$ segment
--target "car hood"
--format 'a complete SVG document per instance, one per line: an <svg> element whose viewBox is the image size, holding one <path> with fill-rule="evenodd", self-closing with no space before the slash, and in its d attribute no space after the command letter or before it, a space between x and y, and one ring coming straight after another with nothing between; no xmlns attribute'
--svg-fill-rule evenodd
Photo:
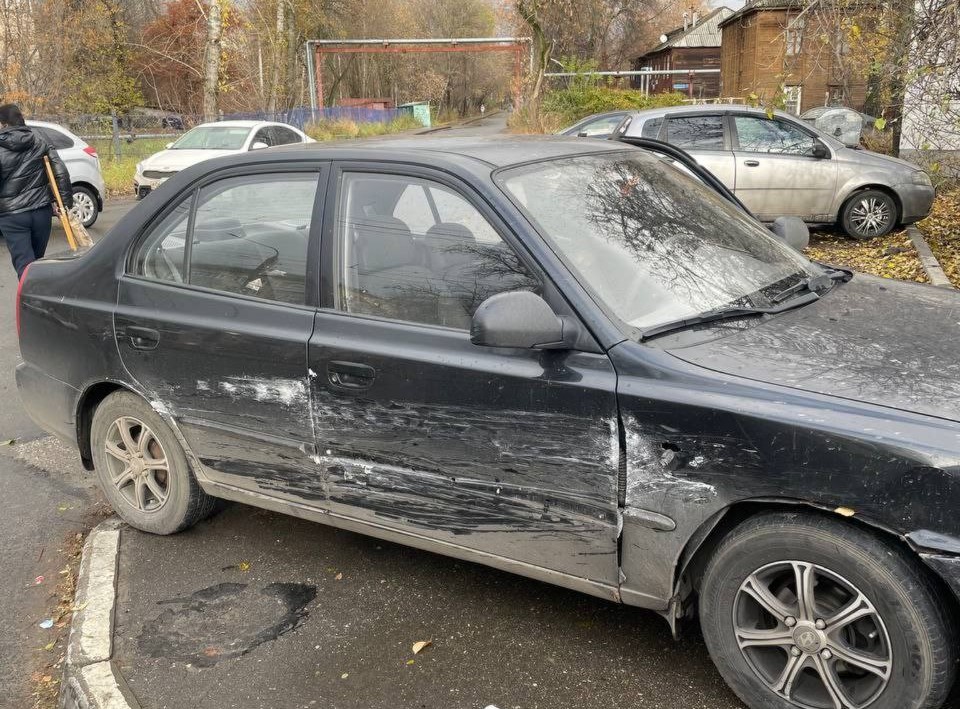
<svg viewBox="0 0 960 709"><path fill-rule="evenodd" d="M960 293L953 290L856 274L850 282L839 285L815 303L772 317L760 324L742 325L734 334L691 345L667 349L674 357L709 369L754 380L960 421L960 362L956 355L956 344L960 339Z"/></svg>
<svg viewBox="0 0 960 709"><path fill-rule="evenodd" d="M185 150L165 150L157 153L146 159L142 164L144 169L148 169L169 172L179 171L205 160L237 153L243 151L229 150Z"/></svg>
<svg viewBox="0 0 960 709"><path fill-rule="evenodd" d="M843 157L848 161L863 166L868 166L888 169L895 168L899 168L911 173L921 170L918 166L902 159L886 155L863 149L843 148Z"/></svg>

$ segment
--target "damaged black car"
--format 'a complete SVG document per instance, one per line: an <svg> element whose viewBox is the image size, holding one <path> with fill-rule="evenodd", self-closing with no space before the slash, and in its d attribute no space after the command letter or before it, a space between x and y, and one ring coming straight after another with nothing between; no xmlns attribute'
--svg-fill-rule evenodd
<svg viewBox="0 0 960 709"><path fill-rule="evenodd" d="M960 333L960 296L951 291L849 273L811 262L726 196L642 147L561 138L390 141L371 146L281 148L208 161L177 174L131 212L87 254L34 262L20 283L17 307L22 362L16 376L28 412L43 427L75 445L119 516L135 528L163 535L183 530L213 512L218 498L251 504L494 567L661 613L675 630L698 618L710 653L732 690L751 708L918 709L942 706L955 678L960 559L960 367L951 344Z"/></svg>

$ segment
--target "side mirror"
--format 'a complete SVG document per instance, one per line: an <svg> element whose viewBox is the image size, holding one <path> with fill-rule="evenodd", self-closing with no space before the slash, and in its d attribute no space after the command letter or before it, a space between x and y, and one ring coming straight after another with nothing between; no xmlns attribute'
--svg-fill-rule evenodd
<svg viewBox="0 0 960 709"><path fill-rule="evenodd" d="M811 154L816 159L826 159L830 157L829 149L823 143L818 140L815 140Z"/></svg>
<svg viewBox="0 0 960 709"><path fill-rule="evenodd" d="M270 146L265 143L260 141L256 141L251 145L250 150L257 150L264 149Z"/></svg>
<svg viewBox="0 0 960 709"><path fill-rule="evenodd" d="M577 137L582 138L589 137L589 136L586 130L581 130L581 131L577 133Z"/></svg>
<svg viewBox="0 0 960 709"><path fill-rule="evenodd" d="M165 149L169 150L170 149L171 149L174 144L175 143L171 142L165 145Z"/></svg>
<svg viewBox="0 0 960 709"><path fill-rule="evenodd" d="M773 233L781 240L797 251L802 251L808 246L810 239L810 234L809 229L804 221L798 217L778 217L773 223L770 228Z"/></svg>
<svg viewBox="0 0 960 709"><path fill-rule="evenodd" d="M481 303L473 317L471 328L471 342L478 346L531 349L570 349L577 338L576 329L555 314L551 308L540 296L528 291L509 291L492 296Z"/></svg>

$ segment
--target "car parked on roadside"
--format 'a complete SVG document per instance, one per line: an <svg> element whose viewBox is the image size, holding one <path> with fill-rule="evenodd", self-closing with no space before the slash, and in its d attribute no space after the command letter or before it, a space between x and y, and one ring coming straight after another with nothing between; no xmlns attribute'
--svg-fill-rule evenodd
<svg viewBox="0 0 960 709"><path fill-rule="evenodd" d="M74 214L85 227L90 227L95 223L103 207L106 190L96 149L61 125L47 122L29 120L25 123L52 147L56 149L68 170L73 188Z"/></svg>
<svg viewBox="0 0 960 709"><path fill-rule="evenodd" d="M208 159L281 145L315 142L296 127L281 123L246 120L237 120L202 124L189 131L161 151L138 163L135 170L134 183L134 194L140 199L168 179L187 167Z"/></svg>
<svg viewBox="0 0 960 709"><path fill-rule="evenodd" d="M21 280L16 304L22 362L15 373L25 408L41 426L76 446L119 516L140 530L169 535L211 514L216 498L239 501L513 572L662 614L675 630L698 615L707 646L723 677L748 707L930 709L941 706L956 676L960 559L960 375L953 350L960 293L836 270L811 262L764 227L687 156L614 142L539 137L482 141L424 139L248 152L191 166L165 183L86 254L35 261Z"/></svg>
<svg viewBox="0 0 960 709"><path fill-rule="evenodd" d="M639 111L628 115L617 128L614 135L656 138L685 149L721 180L760 218L767 221L777 216L796 216L811 224L837 224L851 237L862 239L885 235L899 226L911 224L928 215L935 195L929 176L918 167L903 160L865 150L846 147L843 143L788 114L736 105L685 106Z"/></svg>
<svg viewBox="0 0 960 709"><path fill-rule="evenodd" d="M602 139L610 138L617 127L630 112L624 110L593 114L558 132L558 135L577 137L588 137Z"/></svg>

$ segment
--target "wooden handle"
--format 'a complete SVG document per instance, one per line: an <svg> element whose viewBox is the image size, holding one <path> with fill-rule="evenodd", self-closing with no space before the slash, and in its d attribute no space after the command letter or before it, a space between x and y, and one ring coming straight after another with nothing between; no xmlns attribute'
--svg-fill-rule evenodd
<svg viewBox="0 0 960 709"><path fill-rule="evenodd" d="M55 198L59 213L59 218L66 234L68 243L72 251L76 251L78 247L76 241L72 228L69 221L69 216L66 211L63 204L49 158L48 156L44 156L43 159L48 180Z"/></svg>

